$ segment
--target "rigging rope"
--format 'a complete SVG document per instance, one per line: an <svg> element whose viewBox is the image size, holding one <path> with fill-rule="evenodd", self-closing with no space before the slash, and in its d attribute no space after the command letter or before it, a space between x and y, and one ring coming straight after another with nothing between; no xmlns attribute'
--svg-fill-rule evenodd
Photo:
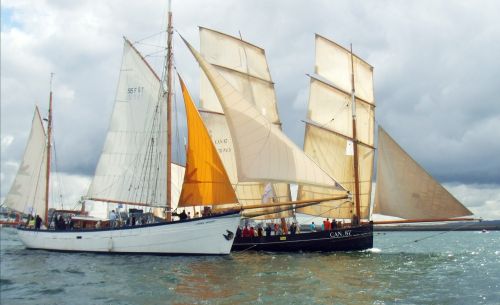
<svg viewBox="0 0 500 305"><path fill-rule="evenodd" d="M54 153L54 172L57 178L57 183L59 187L57 189L59 192L59 202L62 210L63 208L64 210L63 197L63 192L64 186L61 175L59 173L58 166L58 162L55 137L55 133L52 133L52 137L53 143L52 145ZM53 184L49 187L51 187L51 189L55 189L54 185ZM53 202L55 202L54 198L52 198ZM52 197L54 197L54 195L52 192Z"/></svg>
<svg viewBox="0 0 500 305"><path fill-rule="evenodd" d="M167 32L167 30L163 30L161 31L156 33L143 38L135 41L133 44L136 44L141 42L147 39L157 36L166 32Z"/></svg>
<svg viewBox="0 0 500 305"><path fill-rule="evenodd" d="M476 224L476 222L470 222L472 223L468 223L461 226L457 226L457 227L434 234L429 235L412 241L406 242L400 244L385 248L382 250L388 250L396 248L400 248L402 246L420 242L421 241L428 239L433 238L437 236L456 231L469 226Z"/></svg>

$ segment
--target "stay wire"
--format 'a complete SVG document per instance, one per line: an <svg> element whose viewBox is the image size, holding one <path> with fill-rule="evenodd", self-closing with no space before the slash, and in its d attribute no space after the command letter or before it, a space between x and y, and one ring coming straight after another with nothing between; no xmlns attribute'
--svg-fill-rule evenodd
<svg viewBox="0 0 500 305"><path fill-rule="evenodd" d="M157 36L166 32L168 30L163 30L154 34L152 34L148 36L135 41L133 44L136 44L141 42L147 39Z"/></svg>
<svg viewBox="0 0 500 305"><path fill-rule="evenodd" d="M397 245L394 245L390 247L383 248L383 250L389 250L397 248L401 248L403 246L415 243L428 239L433 238L437 236L442 235L468 227L475 224L475 222L471 222L473 223L469 223L447 230L434 234L429 235L412 241L401 243Z"/></svg>

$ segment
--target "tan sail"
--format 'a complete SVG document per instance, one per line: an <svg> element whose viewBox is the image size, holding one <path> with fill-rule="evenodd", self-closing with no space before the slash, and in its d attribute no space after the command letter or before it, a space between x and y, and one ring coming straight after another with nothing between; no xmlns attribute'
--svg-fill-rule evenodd
<svg viewBox="0 0 500 305"><path fill-rule="evenodd" d="M336 43L316 34L315 40L316 44L316 58L315 63L316 67L315 72L319 75L330 81L341 90L350 94L352 88L351 77L351 52ZM357 56L353 54L354 63L354 84L356 93L356 97L370 103L374 104L373 81L373 67Z"/></svg>
<svg viewBox="0 0 500 305"><path fill-rule="evenodd" d="M316 34L316 75L311 76L307 123L304 144L304 151L314 160L331 176L336 177L341 184L354 195L356 191L355 182L353 140L353 112L351 91L352 87L351 81L352 73L351 59L353 60L354 76L356 90L355 101L358 159L359 193L361 218L369 218L373 169L374 147L374 112L375 108L373 96L373 68L361 59L335 43ZM331 218L351 218L355 211L353 203L343 202L326 202L316 206L309 206L298 210L297 212ZM315 199L327 197L337 194L337 191L322 187L300 186L298 192L298 200Z"/></svg>
<svg viewBox="0 0 500 305"><path fill-rule="evenodd" d="M47 161L46 156L47 151L46 136L42 120L36 107L32 122L32 127L24 153L23 158L10 190L7 194L3 203L7 207L18 212L35 215L38 214L43 218L45 213L45 198L46 178L45 174Z"/></svg>
<svg viewBox="0 0 500 305"><path fill-rule="evenodd" d="M264 50L241 39L209 29L200 27L200 53L226 80L250 102L271 122L279 127L281 126L278 115L276 97ZM242 205L260 203L264 188L264 184L259 182L242 182L238 180L234 150L230 132L220 103L207 77L201 73L200 111L203 119L217 148L231 181L235 188L239 201ZM290 201L290 191L288 185L274 183L273 188L275 194L274 201ZM292 213L288 211L279 216L287 216ZM273 217L277 215L269 215Z"/></svg>
<svg viewBox="0 0 500 305"><path fill-rule="evenodd" d="M211 63L214 67L247 101L252 103L259 111L263 115L271 122L275 124L280 124L274 87L269 70L264 50L245 41L235 37L202 27L200 29L200 53L207 62ZM202 75L200 100L200 104L202 108L210 111L223 113L222 107L209 81L206 76Z"/></svg>
<svg viewBox="0 0 500 305"><path fill-rule="evenodd" d="M472 215L472 213L455 198L440 184L434 179L415 161L389 136L385 130L379 126L378 141L377 178L374 207L374 213L403 218L407 219L448 218Z"/></svg>
<svg viewBox="0 0 500 305"><path fill-rule="evenodd" d="M303 184L308 184L342 188L337 182L308 157L287 137L276 126L271 123L228 82L215 69L212 65L204 60L201 56L190 44L184 41L213 85L227 118L232 137L235 150L239 181L287 182Z"/></svg>
<svg viewBox="0 0 500 305"><path fill-rule="evenodd" d="M182 89L186 111L188 131L187 159L183 185L179 201L179 206L219 205L220 204L237 203L237 199L221 160L211 140L208 132L181 78L179 77Z"/></svg>
<svg viewBox="0 0 500 305"><path fill-rule="evenodd" d="M354 193L354 187L353 172L354 168L352 155L346 155L346 147L349 140L330 131L316 126L312 124L307 124L304 150L315 160L317 160L319 165L329 173L335 176L344 187ZM358 145L358 152L360 156L359 161L360 193L360 209L362 218L368 218L370 206L370 198L372 183L371 178L372 174L373 154L373 147ZM298 212L311 215L319 215L323 217L334 218L351 218L353 213L355 213L353 202L339 201L327 202L299 209ZM318 199L342 194L343 193L329 188L309 186L300 186L298 192L298 200L311 199Z"/></svg>

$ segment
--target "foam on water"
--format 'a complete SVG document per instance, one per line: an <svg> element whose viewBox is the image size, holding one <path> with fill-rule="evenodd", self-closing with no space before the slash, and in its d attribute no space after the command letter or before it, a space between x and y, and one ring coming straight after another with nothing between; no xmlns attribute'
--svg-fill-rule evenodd
<svg viewBox="0 0 500 305"><path fill-rule="evenodd" d="M367 249L366 252L373 253L380 253L383 251L379 248L369 248L371 249Z"/></svg>

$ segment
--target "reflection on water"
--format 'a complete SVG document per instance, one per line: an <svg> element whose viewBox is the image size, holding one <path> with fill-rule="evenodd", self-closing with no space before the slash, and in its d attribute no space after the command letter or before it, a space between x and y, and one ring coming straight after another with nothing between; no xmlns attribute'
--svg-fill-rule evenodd
<svg viewBox="0 0 500 305"><path fill-rule="evenodd" d="M287 254L243 252L221 257L177 257L122 255L72 254L25 250L12 229L1 229L1 248L0 303L7 304L274 304L500 304L500 231L482 235L471 232L454 232L417 242L413 241L429 236L430 232L403 232L375 235L375 245L379 250L362 252L325 254L317 253L303 253Z"/></svg>

